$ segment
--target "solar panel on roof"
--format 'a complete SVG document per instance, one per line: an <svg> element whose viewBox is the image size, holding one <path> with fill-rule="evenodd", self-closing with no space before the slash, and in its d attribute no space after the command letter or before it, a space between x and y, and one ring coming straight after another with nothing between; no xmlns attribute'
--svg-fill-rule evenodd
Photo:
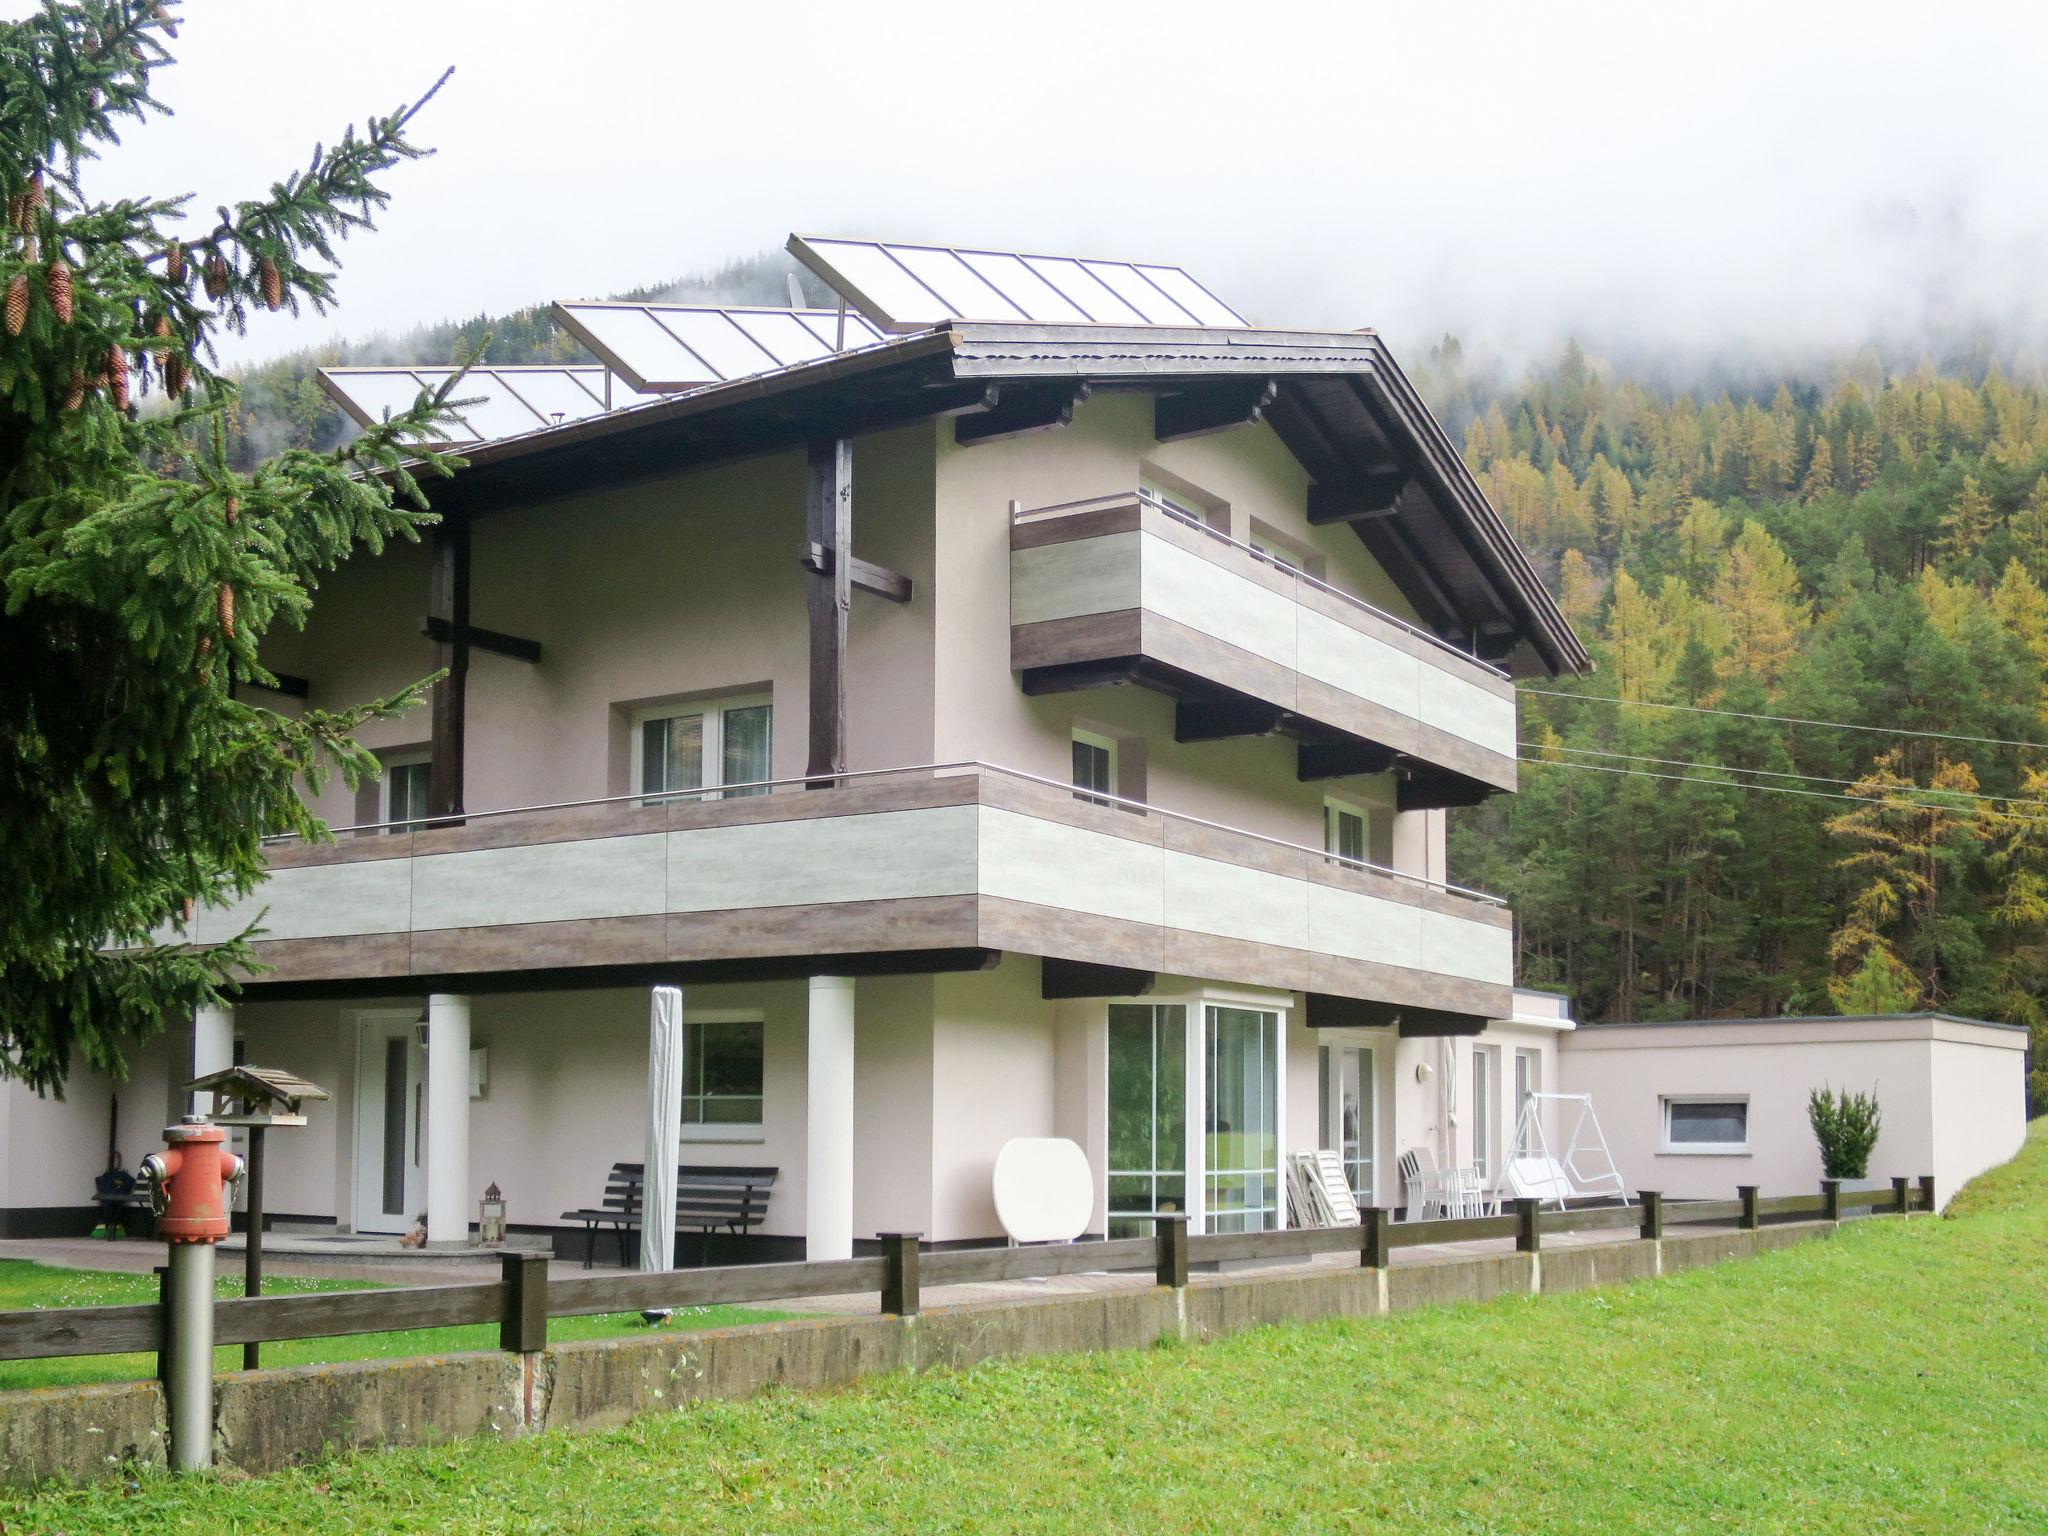
<svg viewBox="0 0 2048 1536"><path fill-rule="evenodd" d="M641 389L666 392L699 387L816 360L837 351L842 317L835 310L791 310L669 304L573 301L553 305L554 317L620 376ZM845 348L870 345L887 338L857 312L844 315Z"/></svg>
<svg viewBox="0 0 2048 1536"><path fill-rule="evenodd" d="M587 365L475 367L454 390L454 399L465 402L442 427L443 441L460 445L514 436L662 398L661 394L638 391L600 366ZM388 367L326 367L318 372L324 389L359 426L376 425L410 408L422 390L438 389L453 370L448 367Z"/></svg>
<svg viewBox="0 0 2048 1536"><path fill-rule="evenodd" d="M1245 328L1248 323L1180 267L1148 263L1038 255L936 245L790 236L788 250L885 331L912 330L953 319L1058 324L1114 324L1206 328Z"/></svg>

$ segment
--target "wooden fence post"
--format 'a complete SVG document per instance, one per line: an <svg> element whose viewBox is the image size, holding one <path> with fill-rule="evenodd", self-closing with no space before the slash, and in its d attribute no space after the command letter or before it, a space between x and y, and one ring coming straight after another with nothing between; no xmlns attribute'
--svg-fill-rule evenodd
<svg viewBox="0 0 2048 1536"><path fill-rule="evenodd" d="M882 1246L886 1267L880 1310L885 1314L907 1317L917 1316L921 1309L919 1263L920 1233L882 1233L877 1235Z"/></svg>
<svg viewBox="0 0 2048 1536"><path fill-rule="evenodd" d="M1841 1181L1837 1179L1822 1179L1821 1184L1821 1191L1823 1202L1823 1219L1838 1224L1841 1220Z"/></svg>
<svg viewBox="0 0 2048 1536"><path fill-rule="evenodd" d="M1532 1197L1516 1197L1513 1201L1514 1211L1517 1223L1516 1252L1535 1253L1540 1248L1539 1201Z"/></svg>
<svg viewBox="0 0 2048 1536"><path fill-rule="evenodd" d="M547 1292L549 1257L546 1253L506 1252L500 1254L502 1277L508 1288L506 1308L501 1321L500 1350L524 1354L539 1353L547 1348L548 1320L548 1301Z"/></svg>
<svg viewBox="0 0 2048 1536"><path fill-rule="evenodd" d="M1922 1208L1931 1213L1937 1210L1935 1180L1933 1174L1924 1174L1919 1177L1919 1185Z"/></svg>
<svg viewBox="0 0 2048 1536"><path fill-rule="evenodd" d="M1743 1230L1757 1230L1759 1226L1758 1199L1759 1187L1754 1185L1738 1185L1738 1196L1742 1208L1738 1223Z"/></svg>
<svg viewBox="0 0 2048 1536"><path fill-rule="evenodd" d="M1910 1208L1911 1200L1910 1190L1911 1180L1904 1176L1894 1176L1891 1180L1893 1192L1895 1213L1902 1215L1907 1213Z"/></svg>
<svg viewBox="0 0 2048 1536"><path fill-rule="evenodd" d="M1174 1289L1186 1289L1189 1272L1187 1218L1183 1213L1159 1213L1154 1217L1157 1240L1156 1283Z"/></svg>
<svg viewBox="0 0 2048 1536"><path fill-rule="evenodd" d="M1390 1213L1388 1208L1373 1206L1361 1210L1361 1267L1380 1269L1388 1268L1390 1247L1388 1230Z"/></svg>
<svg viewBox="0 0 2048 1536"><path fill-rule="evenodd" d="M1640 1237L1644 1240L1657 1240L1663 1237L1663 1216L1661 1191L1639 1191L1641 1214Z"/></svg>

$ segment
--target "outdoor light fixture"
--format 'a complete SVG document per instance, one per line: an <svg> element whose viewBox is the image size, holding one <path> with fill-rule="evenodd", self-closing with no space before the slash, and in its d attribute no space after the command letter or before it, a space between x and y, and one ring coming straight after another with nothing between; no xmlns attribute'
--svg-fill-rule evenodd
<svg viewBox="0 0 2048 1536"><path fill-rule="evenodd" d="M499 1187L494 1181L486 1189L479 1204L478 1245L486 1247L501 1246L506 1242L508 1229L507 1204Z"/></svg>

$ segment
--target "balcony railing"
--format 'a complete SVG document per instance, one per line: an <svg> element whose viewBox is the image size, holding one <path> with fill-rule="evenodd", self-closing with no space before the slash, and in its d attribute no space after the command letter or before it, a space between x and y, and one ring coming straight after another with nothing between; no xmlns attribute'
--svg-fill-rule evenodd
<svg viewBox="0 0 2048 1536"><path fill-rule="evenodd" d="M1223 545L1234 549L1300 585L1326 595L1407 634L1426 645L1502 679L1511 680L1511 673L1443 639L1434 633L1312 575L1258 547L1235 538L1169 504L1150 491L1142 488L1016 511L1012 519L1017 525L1028 525L1130 504L1134 500Z"/></svg>

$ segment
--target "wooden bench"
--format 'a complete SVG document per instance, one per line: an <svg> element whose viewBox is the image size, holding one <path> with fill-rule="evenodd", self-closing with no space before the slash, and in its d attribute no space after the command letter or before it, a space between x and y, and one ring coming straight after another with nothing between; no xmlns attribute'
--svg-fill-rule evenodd
<svg viewBox="0 0 2048 1536"><path fill-rule="evenodd" d="M699 1260L708 1255L708 1236L720 1227L737 1235L761 1224L778 1170L772 1167L728 1167L685 1165L678 1168L675 1211L677 1228L696 1228L704 1238ZM563 1212L563 1219L583 1222L586 1236L585 1269L593 1266L597 1229L609 1224L618 1236L621 1267L629 1266L628 1233L640 1229L645 1165L620 1161L612 1166L600 1206Z"/></svg>

